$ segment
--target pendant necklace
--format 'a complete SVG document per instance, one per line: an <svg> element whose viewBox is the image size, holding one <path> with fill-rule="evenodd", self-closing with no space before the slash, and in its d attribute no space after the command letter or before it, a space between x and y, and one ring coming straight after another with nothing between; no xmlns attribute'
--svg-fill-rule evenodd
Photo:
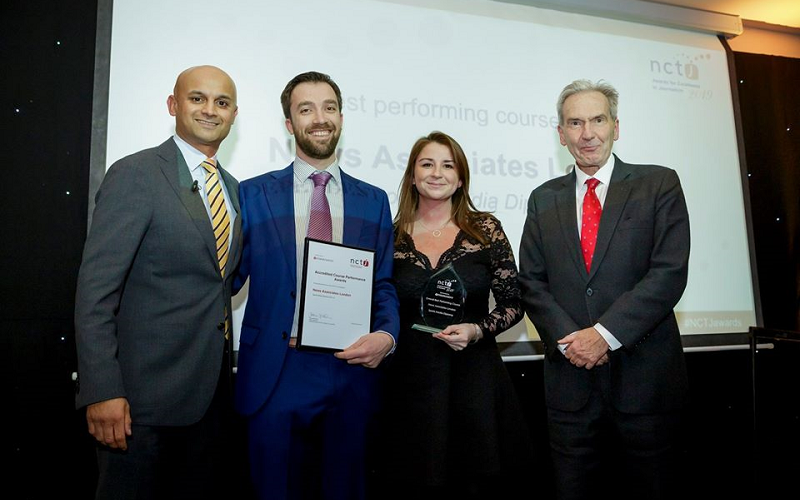
<svg viewBox="0 0 800 500"><path fill-rule="evenodd" d="M452 218L449 218L442 226L437 229L433 230L429 228L423 223L421 219L417 220L424 229L430 232L431 232L434 237L439 238L442 234L442 229L444 229L450 222Z"/></svg>

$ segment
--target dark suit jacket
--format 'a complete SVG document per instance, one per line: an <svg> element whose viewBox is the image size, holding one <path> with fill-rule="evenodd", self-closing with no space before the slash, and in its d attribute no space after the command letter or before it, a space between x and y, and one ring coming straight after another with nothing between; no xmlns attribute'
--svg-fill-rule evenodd
<svg viewBox="0 0 800 500"><path fill-rule="evenodd" d="M686 286L690 239L688 213L678 177L673 170L658 166L626 164L617 158L605 201L591 271L586 272L578 235L574 172L547 182L533 191L529 199L528 212L520 248L520 277L525 311L536 327L546 349L545 370L546 403L549 407L569 411L581 408L590 396L591 370L575 367L558 351L556 341L570 333L600 323L622 343L622 347L610 353L611 403L620 411L631 413L649 413L673 410L685 405L688 392L685 362L677 323L673 311Z"/></svg>
<svg viewBox="0 0 800 500"><path fill-rule="evenodd" d="M289 341L298 291L294 205L293 198L293 164L281 170L267 173L241 183L240 190L243 217L244 247L242 260L233 290L238 290L249 276L249 294L241 331L236 386L236 410L248 416L260 408L273 391L281 371ZM372 304L372 331L384 330L396 338L399 331L398 300L392 281L393 253L393 235L388 197L384 191L350 176L341 171L344 202L343 244L376 250Z"/></svg>
<svg viewBox="0 0 800 500"><path fill-rule="evenodd" d="M130 404L133 423L149 425L187 425L198 421L207 410L219 380L225 339L221 328L226 308L230 311L232 272L223 280L219 270L212 227L200 194L192 191L192 177L175 142L170 138L158 147L142 151L122 159L111 166L97 194L92 224L86 243L78 281L75 320L79 375L77 407L117 397L126 397ZM241 217L237 216L233 226L232 247L227 269L234 270L241 255ZM239 211L238 184L232 176L220 169L235 211Z"/></svg>

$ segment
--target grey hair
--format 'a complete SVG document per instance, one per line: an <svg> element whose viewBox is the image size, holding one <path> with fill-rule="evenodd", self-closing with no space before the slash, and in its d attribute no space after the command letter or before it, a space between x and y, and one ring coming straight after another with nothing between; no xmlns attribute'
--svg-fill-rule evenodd
<svg viewBox="0 0 800 500"><path fill-rule="evenodd" d="M617 118L619 93L612 85L602 80L595 83L588 80L583 79L573 81L562 90L557 102L557 108L559 124L563 126L563 108L565 100L573 95L581 92L594 91L599 92L607 98L609 105L610 118L614 122Z"/></svg>

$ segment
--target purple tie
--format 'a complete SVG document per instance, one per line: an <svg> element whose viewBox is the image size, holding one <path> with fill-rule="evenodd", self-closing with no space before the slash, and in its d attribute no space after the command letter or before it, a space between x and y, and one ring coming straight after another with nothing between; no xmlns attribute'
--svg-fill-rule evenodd
<svg viewBox="0 0 800 500"><path fill-rule="evenodd" d="M324 171L319 173L313 174L310 177L314 183L314 188L311 201L307 237L325 241L332 241L332 224L329 204L325 192L327 184L331 177L330 173Z"/></svg>

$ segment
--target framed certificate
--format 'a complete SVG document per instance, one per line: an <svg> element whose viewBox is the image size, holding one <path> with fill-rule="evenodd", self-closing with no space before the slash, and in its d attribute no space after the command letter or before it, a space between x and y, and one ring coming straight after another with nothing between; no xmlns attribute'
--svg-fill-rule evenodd
<svg viewBox="0 0 800 500"><path fill-rule="evenodd" d="M363 335L371 332L372 295L375 251L306 238L301 288L297 345L298 349L325 351L339 351L345 349Z"/></svg>

